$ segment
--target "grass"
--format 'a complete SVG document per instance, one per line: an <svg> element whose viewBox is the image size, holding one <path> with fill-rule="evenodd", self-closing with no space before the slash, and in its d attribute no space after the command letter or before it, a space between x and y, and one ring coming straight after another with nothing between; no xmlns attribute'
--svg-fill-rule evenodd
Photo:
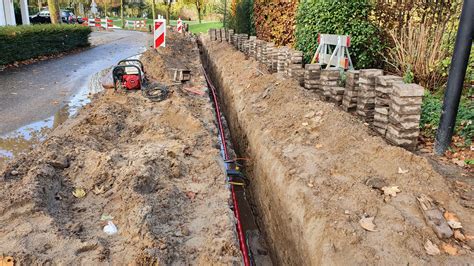
<svg viewBox="0 0 474 266"><path fill-rule="evenodd" d="M222 22L210 21L203 21L200 25L198 21L189 21L183 20L183 22L189 24L189 30L193 33L199 33L206 32L211 28L222 28L223 26ZM122 23L119 17L112 17L113 23L116 27L121 27ZM171 20L170 23L173 27L177 24L177 20ZM139 20L143 20L140 18L126 18L126 20L133 20L131 21ZM151 19L146 19L148 25L152 24L153 20Z"/></svg>

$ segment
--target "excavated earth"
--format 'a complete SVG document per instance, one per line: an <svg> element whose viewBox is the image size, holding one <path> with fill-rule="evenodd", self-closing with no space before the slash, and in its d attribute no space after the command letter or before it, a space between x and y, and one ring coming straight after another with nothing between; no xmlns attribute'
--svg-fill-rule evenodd
<svg viewBox="0 0 474 266"><path fill-rule="evenodd" d="M463 198L452 190L453 182L435 172L426 159L398 147L392 146L376 135L356 117L329 103L318 100L315 94L299 86L296 81L274 74L269 74L264 66L244 55L226 42L211 42L205 35L201 39L203 61L219 90L220 96L236 147L241 156L250 158L250 163L247 167L251 183L250 188L260 222L273 255L274 263L289 265L376 265L420 265L424 264L465 265L474 263L474 217L472 187L466 183ZM425 219L417 200L423 194L433 199L434 206L453 221L460 222L462 227L450 239L439 239ZM392 196L384 194L379 188L397 186L400 191ZM430 240L437 248L428 244Z"/></svg>
<svg viewBox="0 0 474 266"><path fill-rule="evenodd" d="M224 264L240 263L241 257L234 231L234 219L228 203L230 195L225 185L225 174L220 154L213 110L209 98L189 91L205 92L206 86L200 67L199 51L193 38L180 36L170 33L167 37L167 47L158 51L149 50L141 57L151 80L168 84L171 93L165 101L152 102L142 96L140 92L117 93L109 89L95 96L91 103L83 108L75 118L69 120L52 132L46 141L32 151L13 160L0 173L0 254L13 257L19 265L38 265L42 264L79 265L196 264L207 265L211 263ZM185 85L171 85L167 67L184 67L192 69L192 80ZM112 235L106 234L103 230L110 220L119 231Z"/></svg>

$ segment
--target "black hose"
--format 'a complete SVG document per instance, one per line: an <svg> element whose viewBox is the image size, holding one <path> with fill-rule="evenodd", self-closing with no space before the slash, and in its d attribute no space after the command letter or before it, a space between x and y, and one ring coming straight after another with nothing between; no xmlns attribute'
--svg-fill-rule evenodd
<svg viewBox="0 0 474 266"><path fill-rule="evenodd" d="M142 84L142 95L147 98L154 102L157 102L165 100L168 96L169 92L168 86L155 82L152 83L146 84Z"/></svg>

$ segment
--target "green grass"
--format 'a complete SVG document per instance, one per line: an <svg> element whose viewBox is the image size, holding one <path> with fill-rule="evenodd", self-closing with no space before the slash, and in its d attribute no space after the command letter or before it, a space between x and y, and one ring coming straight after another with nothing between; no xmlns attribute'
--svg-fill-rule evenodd
<svg viewBox="0 0 474 266"><path fill-rule="evenodd" d="M189 24L189 30L193 33L199 33L206 32L211 28L222 28L223 24L220 22L211 21L211 22L207 21L203 21L200 25L198 21L189 21L183 20L183 22ZM121 27L122 23L119 17L111 17L115 26ZM173 27L177 24L177 20L171 20L170 23ZM147 25L151 25L153 21L152 19L146 19L147 21ZM128 18L125 20L143 20L140 18Z"/></svg>

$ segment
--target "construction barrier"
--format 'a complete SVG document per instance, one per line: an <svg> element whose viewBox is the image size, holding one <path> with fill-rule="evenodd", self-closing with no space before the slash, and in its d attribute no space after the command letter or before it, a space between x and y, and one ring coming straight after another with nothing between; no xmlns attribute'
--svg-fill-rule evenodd
<svg viewBox="0 0 474 266"><path fill-rule="evenodd" d="M157 19L155 20L154 21L154 48L156 49L159 47L165 47L166 27L166 20L164 19Z"/></svg>
<svg viewBox="0 0 474 266"><path fill-rule="evenodd" d="M318 41L319 45L311 63L318 63L327 65L326 68L335 67L346 69L353 69L353 67L348 48L350 47L350 36L348 35L318 34ZM331 50L334 46L334 51Z"/></svg>
<svg viewBox="0 0 474 266"><path fill-rule="evenodd" d="M177 31L180 33L184 32L183 31L183 23L181 19L179 18L178 17L177 24Z"/></svg>
<svg viewBox="0 0 474 266"><path fill-rule="evenodd" d="M130 20L126 20L125 27L131 29L129 28L138 29L146 28L146 20L140 20L134 21Z"/></svg>
<svg viewBox="0 0 474 266"><path fill-rule="evenodd" d="M111 19L107 18L103 19L99 18L88 18L86 17L82 19L84 20L84 21L82 25L84 26L95 27L101 27L107 29L113 28L113 22Z"/></svg>

